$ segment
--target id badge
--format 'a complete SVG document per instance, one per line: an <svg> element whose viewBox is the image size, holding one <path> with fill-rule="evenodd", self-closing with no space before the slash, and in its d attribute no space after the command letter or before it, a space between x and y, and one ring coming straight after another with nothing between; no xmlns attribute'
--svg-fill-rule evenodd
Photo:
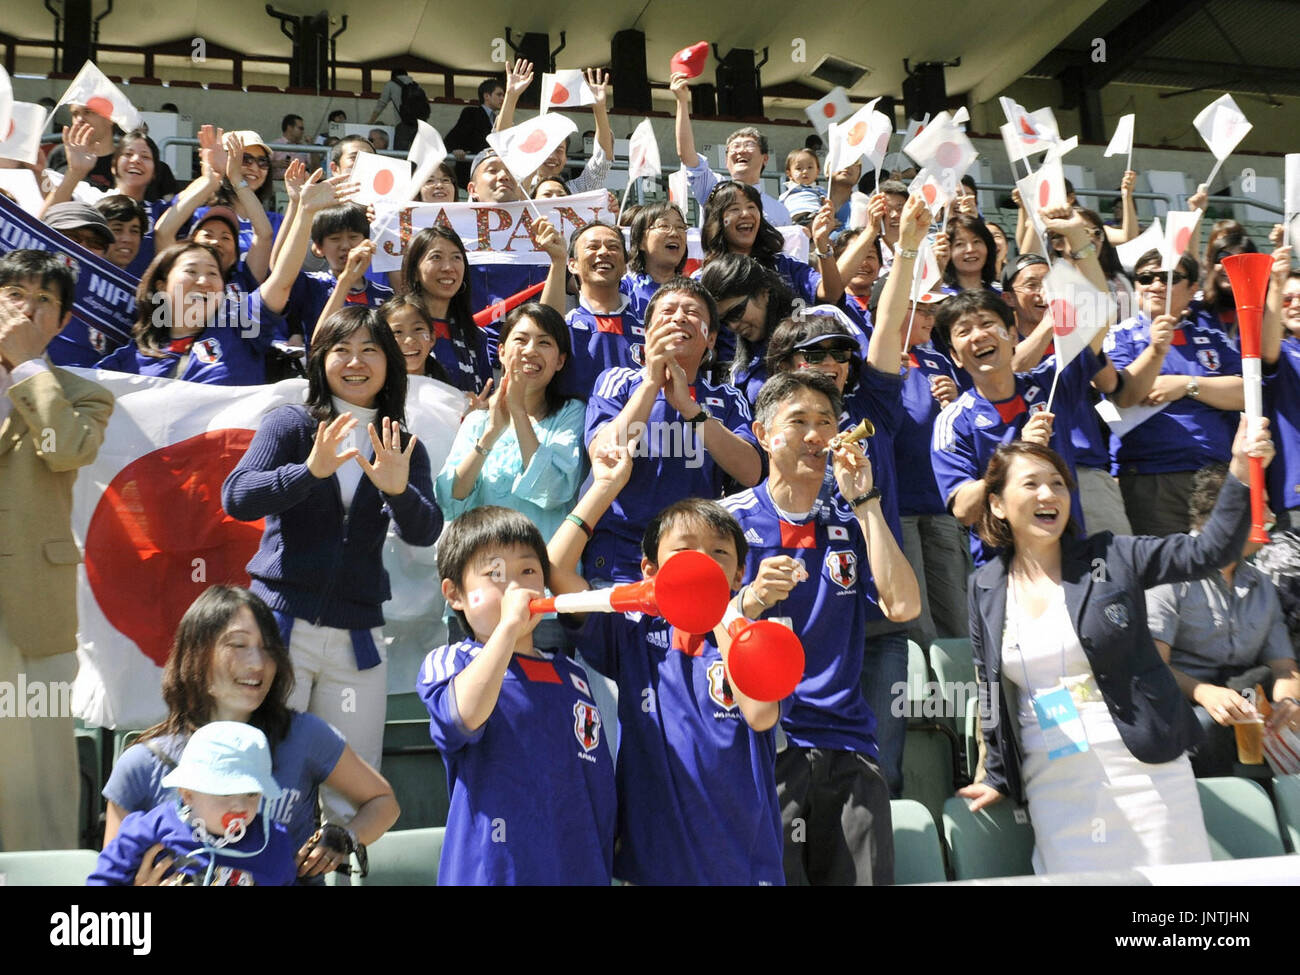
<svg viewBox="0 0 1300 975"><path fill-rule="evenodd" d="M1044 734L1049 761L1089 750L1083 724L1069 690L1063 687L1059 687L1054 690L1034 697L1032 702L1039 725Z"/></svg>

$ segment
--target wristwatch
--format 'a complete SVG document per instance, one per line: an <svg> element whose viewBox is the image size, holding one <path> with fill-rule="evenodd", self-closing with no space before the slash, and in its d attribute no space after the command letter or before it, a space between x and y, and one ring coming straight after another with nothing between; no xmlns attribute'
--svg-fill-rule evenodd
<svg viewBox="0 0 1300 975"><path fill-rule="evenodd" d="M698 427L712 418L712 414L706 406L701 406L698 414L691 418L683 418L683 422L692 427Z"/></svg>
<svg viewBox="0 0 1300 975"><path fill-rule="evenodd" d="M813 255L818 259L823 260L831 257L833 253L833 248L829 248L824 251L816 250L812 251Z"/></svg>
<svg viewBox="0 0 1300 975"><path fill-rule="evenodd" d="M1197 399L1199 396L1199 383L1197 377L1190 377L1187 382L1186 387L1186 395L1193 399Z"/></svg>
<svg viewBox="0 0 1300 975"><path fill-rule="evenodd" d="M1097 254L1097 248L1095 242L1090 240L1088 244L1079 250L1072 253L1073 260L1078 261L1092 257Z"/></svg>
<svg viewBox="0 0 1300 975"><path fill-rule="evenodd" d="M872 500L881 498L881 489L877 486L873 486L869 491L850 500L849 505L850 509L854 510Z"/></svg>

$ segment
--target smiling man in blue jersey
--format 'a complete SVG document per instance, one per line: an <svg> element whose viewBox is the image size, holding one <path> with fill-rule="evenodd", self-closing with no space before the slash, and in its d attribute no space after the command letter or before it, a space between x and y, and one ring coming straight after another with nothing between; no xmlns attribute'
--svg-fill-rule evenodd
<svg viewBox="0 0 1300 975"><path fill-rule="evenodd" d="M1135 266L1138 314L1115 328L1106 349L1118 369L1145 361L1153 366L1154 375L1141 403L1163 409L1126 433L1118 443L1114 464L1133 531L1139 534L1163 535L1190 530L1188 508L1195 471L1212 463L1228 461L1238 421L1237 413L1244 408L1240 353L1233 342L1222 330L1216 313L1192 297L1197 280L1197 261L1184 253L1171 273L1163 270L1161 253L1154 249L1140 256ZM1168 307L1175 320L1171 339L1163 352L1153 351L1153 328L1166 307L1166 289L1172 276L1173 288L1168 294Z"/></svg>
<svg viewBox="0 0 1300 975"><path fill-rule="evenodd" d="M601 372L587 405L585 437L590 457L613 443L630 447L634 460L631 482L596 525L584 562L588 580L636 581L641 578L641 539L650 520L668 505L688 497L717 498L721 495L723 473L746 486L759 482L761 462L754 437L748 404L738 389L699 378L700 365L714 341L718 318L714 301L698 282L680 277L664 285L649 302L644 369L617 367Z"/></svg>
<svg viewBox="0 0 1300 975"><path fill-rule="evenodd" d="M919 612L918 583L883 514L870 463L858 444L835 446L842 401L832 379L815 371L802 370L777 374L765 384L757 400L754 431L770 462L770 478L751 490L724 499L723 504L739 521L749 548L740 608L750 618L788 617L806 652L805 672L781 721L788 744L777 756L776 777L783 822L785 875L788 884L891 884L894 876L889 787L877 763L876 720L860 689L867 625L871 619L909 620ZM797 562L801 581L791 589L763 572L763 562L775 558ZM827 504L820 499L828 449L832 452L835 476L844 504Z"/></svg>
<svg viewBox="0 0 1300 975"><path fill-rule="evenodd" d="M985 502L984 470L997 447L1018 438L1039 442L1054 449L1074 472L1076 460L1071 432L1079 423L1076 411L1092 409L1088 396L1090 382L1107 367L1097 354L1108 331L1099 329L1091 344L1062 370L1053 402L1054 414L1045 412L1056 373L1056 359L1045 361L1029 372L1017 373L1013 365L1016 350L1014 320L1010 307L993 291L980 289L960 292L943 303L936 319L936 328L946 335L954 364L970 375L973 385L943 410L935 423L931 449L933 468L940 492L953 515L966 526L974 524ZM1065 237L1076 268L1099 290L1107 287L1085 221L1076 213L1065 207L1042 212L1048 229ZM973 533L970 546L977 568L995 554ZM1073 512L1083 512L1077 493L1072 494Z"/></svg>

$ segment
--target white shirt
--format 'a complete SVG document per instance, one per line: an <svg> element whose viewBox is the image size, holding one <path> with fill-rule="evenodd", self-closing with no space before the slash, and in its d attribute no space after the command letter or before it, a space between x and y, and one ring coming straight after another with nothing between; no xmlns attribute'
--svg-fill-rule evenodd
<svg viewBox="0 0 1300 975"><path fill-rule="evenodd" d="M365 409L345 402L337 397L331 397L334 407L338 414L350 413L358 421L352 432L352 441L348 446L355 446L363 457L368 457L372 450L367 425L374 423L378 432L380 432L377 409ZM350 509L357 488L365 472L355 459L342 465L336 472L345 511Z"/></svg>

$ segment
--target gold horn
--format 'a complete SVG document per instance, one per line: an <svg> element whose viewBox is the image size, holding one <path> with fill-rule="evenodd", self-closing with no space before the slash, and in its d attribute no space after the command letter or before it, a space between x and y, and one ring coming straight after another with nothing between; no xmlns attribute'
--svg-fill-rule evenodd
<svg viewBox="0 0 1300 975"><path fill-rule="evenodd" d="M860 423L851 430L834 438L839 445L854 443L869 438L875 434L875 428L870 420L864 418Z"/></svg>

